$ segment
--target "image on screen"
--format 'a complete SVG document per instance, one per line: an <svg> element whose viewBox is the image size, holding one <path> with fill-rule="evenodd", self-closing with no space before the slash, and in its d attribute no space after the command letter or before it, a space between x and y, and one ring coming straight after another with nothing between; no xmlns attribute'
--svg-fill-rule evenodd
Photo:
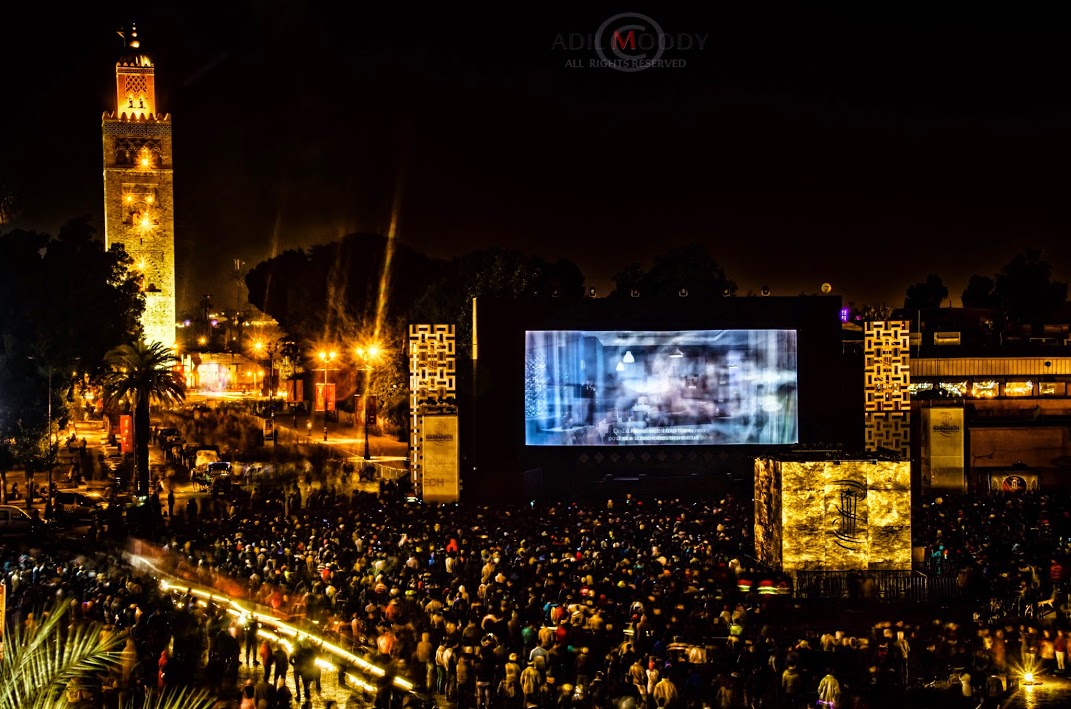
<svg viewBox="0 0 1071 709"><path fill-rule="evenodd" d="M526 331L524 396L526 446L712 445L789 444L798 443L797 366L797 334L795 330L695 330L687 331Z"/></svg>

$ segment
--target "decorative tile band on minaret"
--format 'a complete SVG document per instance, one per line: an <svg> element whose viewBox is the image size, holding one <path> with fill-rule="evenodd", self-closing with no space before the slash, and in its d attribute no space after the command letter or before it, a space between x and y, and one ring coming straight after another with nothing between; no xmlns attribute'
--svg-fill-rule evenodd
<svg viewBox="0 0 1071 709"><path fill-rule="evenodd" d="M133 267L141 273L145 307L142 322L147 342L158 341L170 348L175 347L176 329L172 131L170 115L157 112L154 81L154 66L149 56L141 53L135 27L120 33L127 51L116 63L116 110L103 113L102 122L104 169L105 245L122 244L133 261Z"/></svg>

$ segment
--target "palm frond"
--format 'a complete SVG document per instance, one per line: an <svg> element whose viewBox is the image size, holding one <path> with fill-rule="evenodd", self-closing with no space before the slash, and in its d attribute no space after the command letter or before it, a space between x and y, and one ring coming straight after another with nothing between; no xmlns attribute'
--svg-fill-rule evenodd
<svg viewBox="0 0 1071 709"><path fill-rule="evenodd" d="M210 709L217 705L217 700L206 692L202 690L183 689L178 691L167 691L161 694L146 696L144 701L140 706L136 706L134 702L130 702L129 709Z"/></svg>
<svg viewBox="0 0 1071 709"><path fill-rule="evenodd" d="M176 403L184 400L186 388L182 376L174 370L179 361L165 346L158 342L148 343L143 340L135 343L121 345L106 353L105 362L109 368L103 379L105 405L111 405L128 397L135 406L143 396L150 400L165 403Z"/></svg>
<svg viewBox="0 0 1071 709"><path fill-rule="evenodd" d="M60 624L68 618L69 603L65 602L56 606L34 630L26 631L20 626L11 633L5 652L4 662L0 666L0 709L46 708L54 706L61 701L60 694L70 680L106 670L118 664L125 639L123 635L109 631L96 624L82 624L71 629L64 638Z"/></svg>

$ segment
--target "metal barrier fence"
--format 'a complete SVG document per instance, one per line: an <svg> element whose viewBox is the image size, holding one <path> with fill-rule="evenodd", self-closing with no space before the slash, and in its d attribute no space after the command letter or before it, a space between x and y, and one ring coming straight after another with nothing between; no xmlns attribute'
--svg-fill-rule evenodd
<svg viewBox="0 0 1071 709"><path fill-rule="evenodd" d="M794 580L794 593L797 598L835 600L931 602L953 600L960 597L961 593L955 576L928 576L915 571L874 570L870 571L798 571Z"/></svg>

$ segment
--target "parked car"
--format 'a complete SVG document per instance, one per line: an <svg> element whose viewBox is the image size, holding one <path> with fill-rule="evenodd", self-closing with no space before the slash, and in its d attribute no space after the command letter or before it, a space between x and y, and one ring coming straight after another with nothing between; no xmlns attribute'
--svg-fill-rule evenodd
<svg viewBox="0 0 1071 709"><path fill-rule="evenodd" d="M229 473L225 472L213 477L211 484L211 491L214 496L220 495L227 496L231 491L233 481Z"/></svg>
<svg viewBox="0 0 1071 709"><path fill-rule="evenodd" d="M8 505L0 505L0 534L7 535L22 535L34 533L42 530L45 526L44 521L30 516L26 511L19 507Z"/></svg>
<svg viewBox="0 0 1071 709"><path fill-rule="evenodd" d="M56 492L53 499L57 515L62 519L81 522L91 522L95 516L102 514L109 507L106 499L98 493L61 490Z"/></svg>
<svg viewBox="0 0 1071 709"><path fill-rule="evenodd" d="M233 466L232 463L225 461L216 461L208 464L207 471L212 478L225 474L229 475L232 471Z"/></svg>

